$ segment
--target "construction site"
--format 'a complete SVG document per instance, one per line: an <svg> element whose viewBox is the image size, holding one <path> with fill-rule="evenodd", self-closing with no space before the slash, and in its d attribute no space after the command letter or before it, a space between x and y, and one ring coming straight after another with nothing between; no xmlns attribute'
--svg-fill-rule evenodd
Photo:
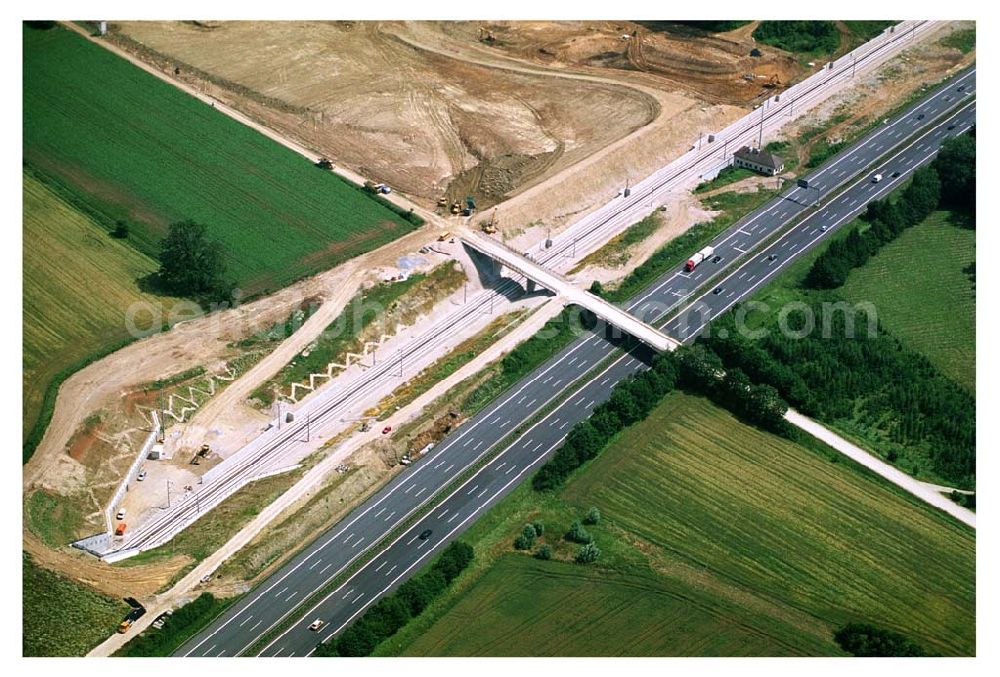
<svg viewBox="0 0 1000 677"><path fill-rule="evenodd" d="M520 279L468 246L473 236L494 240L531 262L544 260L575 286L618 283L663 245L717 215L692 193L701 175L635 209L656 222L640 242L600 255L617 232L608 226L577 246L576 224L650 176L823 68L753 39L754 22L725 33L710 33L635 21L491 22L361 22L111 21L99 39L131 60L299 148L321 169L361 178L365 188L427 217L425 225L374 251L249 303L190 319L95 361L65 380L47 432L24 470L24 548L38 564L112 596L127 594L156 609L172 607L209 590L221 596L243 593L286 561L297 546L313 539L422 457L476 412L464 403L502 371L499 360L561 312L565 299ZM831 92L804 118L790 116L762 140L784 142L798 165L807 163L814 143L850 137L898 107L923 86L956 72L976 57L941 45L940 39L966 25L943 21L906 50ZM256 463L248 480L204 506L202 488L249 461L248 451L304 425L291 450ZM193 527L161 536L152 527L180 505L191 505L198 515ZM755 176L728 187L735 192L757 192L766 180ZM546 253L562 234L565 254ZM135 534L135 551L120 552Z"/></svg>

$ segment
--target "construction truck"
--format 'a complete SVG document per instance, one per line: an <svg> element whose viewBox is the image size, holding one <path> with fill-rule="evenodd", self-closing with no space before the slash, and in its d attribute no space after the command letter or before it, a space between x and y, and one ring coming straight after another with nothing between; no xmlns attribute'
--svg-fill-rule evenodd
<svg viewBox="0 0 1000 677"><path fill-rule="evenodd" d="M326 158L320 158L314 165L320 168L327 170L332 170L333 166L332 162Z"/></svg>
<svg viewBox="0 0 1000 677"><path fill-rule="evenodd" d="M484 223L482 227L483 232L487 234L495 234L497 231L497 208L495 208L488 222Z"/></svg>
<svg viewBox="0 0 1000 677"><path fill-rule="evenodd" d="M450 238L451 237L451 233L447 231L444 231L439 235L438 240L440 242L444 242Z"/></svg>
<svg viewBox="0 0 1000 677"><path fill-rule="evenodd" d="M693 255L685 264L685 270L688 272L692 271L696 266L714 254L714 248L710 246L707 246Z"/></svg>
<svg viewBox="0 0 1000 677"><path fill-rule="evenodd" d="M451 206L450 210L451 214L456 215L460 213L462 209L460 203L456 201Z"/></svg>

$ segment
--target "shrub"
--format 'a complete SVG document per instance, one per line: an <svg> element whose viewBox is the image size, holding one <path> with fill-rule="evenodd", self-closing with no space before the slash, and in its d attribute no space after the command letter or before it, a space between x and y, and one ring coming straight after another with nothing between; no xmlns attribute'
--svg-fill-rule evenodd
<svg viewBox="0 0 1000 677"><path fill-rule="evenodd" d="M552 551L551 547L547 544L542 544L535 550L534 557L541 560L550 560L552 556Z"/></svg>
<svg viewBox="0 0 1000 677"><path fill-rule="evenodd" d="M584 524L593 525L600 523L601 515L599 510L595 505L589 509L585 518L584 519Z"/></svg>
<svg viewBox="0 0 1000 677"><path fill-rule="evenodd" d="M591 535L583 526L579 520L574 520L565 536L566 540L582 544L587 544L591 543L593 539Z"/></svg>
<svg viewBox="0 0 1000 677"><path fill-rule="evenodd" d="M537 520L531 523L534 529L536 536L541 537L544 533L544 524Z"/></svg>
<svg viewBox="0 0 1000 677"><path fill-rule="evenodd" d="M582 564L594 563L600 556L601 552L595 544L591 543L587 543L580 548L577 552L575 559L576 562Z"/></svg>

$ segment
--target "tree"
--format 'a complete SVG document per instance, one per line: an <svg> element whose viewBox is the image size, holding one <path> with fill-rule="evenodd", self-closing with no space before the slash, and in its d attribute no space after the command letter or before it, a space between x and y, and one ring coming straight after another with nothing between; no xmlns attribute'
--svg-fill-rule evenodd
<svg viewBox="0 0 1000 677"><path fill-rule="evenodd" d="M534 529L536 536L541 537L544 533L544 524L537 520L531 523Z"/></svg>
<svg viewBox="0 0 1000 677"><path fill-rule="evenodd" d="M595 525L599 523L601 518L601 514L599 510L596 506L592 506L588 511L584 519L584 524Z"/></svg>
<svg viewBox="0 0 1000 677"><path fill-rule="evenodd" d="M604 291L602 283L598 280L594 280L591 285L589 289L590 293L596 296L603 297Z"/></svg>
<svg viewBox="0 0 1000 677"><path fill-rule="evenodd" d="M582 544L589 544L593 539L583 526L579 520L574 520L569 530L565 536L566 540Z"/></svg>
<svg viewBox="0 0 1000 677"><path fill-rule="evenodd" d="M514 540L514 547L519 550L526 550L531 548L534 544L537 535L534 526L530 524L525 525L520 535Z"/></svg>
<svg viewBox="0 0 1000 677"><path fill-rule="evenodd" d="M537 549L534 555L535 558L542 560L550 560L552 556L552 551L551 547L547 544L541 544Z"/></svg>
<svg viewBox="0 0 1000 677"><path fill-rule="evenodd" d="M187 296L208 301L226 301L231 300L233 285L225 280L226 268L222 246L218 241L208 239L206 226L189 220L171 224L168 234L162 244L159 260L158 281L166 292L180 296Z"/></svg>
<svg viewBox="0 0 1000 677"><path fill-rule="evenodd" d="M582 564L586 564L594 562L600 557L601 552L597 546L591 542L584 545L578 550L575 559L576 562Z"/></svg>
<svg viewBox="0 0 1000 677"><path fill-rule="evenodd" d="M950 206L975 211L976 181L976 142L973 134L966 134L944 141L932 165L941 180L941 201Z"/></svg>
<svg viewBox="0 0 1000 677"><path fill-rule="evenodd" d="M123 220L118 220L114 229L112 232L112 236L119 239L126 239L129 234L129 226L127 222Z"/></svg>

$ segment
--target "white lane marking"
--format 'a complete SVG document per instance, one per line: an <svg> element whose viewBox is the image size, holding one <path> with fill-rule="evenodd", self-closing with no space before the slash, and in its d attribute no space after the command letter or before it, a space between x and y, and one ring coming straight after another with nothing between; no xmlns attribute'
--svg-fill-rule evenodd
<svg viewBox="0 0 1000 677"><path fill-rule="evenodd" d="M399 565L394 565L387 571L386 576L392 575L391 574L398 566Z"/></svg>
<svg viewBox="0 0 1000 677"><path fill-rule="evenodd" d="M277 597L284 593L288 588L288 586L286 586L276 593L275 594L276 598Z"/></svg>
<svg viewBox="0 0 1000 677"><path fill-rule="evenodd" d="M456 519L459 515L460 514L456 512L447 522L449 524Z"/></svg>
<svg viewBox="0 0 1000 677"><path fill-rule="evenodd" d="M252 620L253 616L252 615L248 615L246 619L242 622L240 623L238 627L241 627L251 620Z"/></svg>
<svg viewBox="0 0 1000 677"><path fill-rule="evenodd" d="M415 494L415 498L419 497L420 495L426 491L427 487L424 487L420 489L420 491Z"/></svg>
<svg viewBox="0 0 1000 677"><path fill-rule="evenodd" d="M479 488L479 484L475 484L467 493L467 495L471 495L473 493Z"/></svg>
<svg viewBox="0 0 1000 677"><path fill-rule="evenodd" d="M517 467L513 465L512 465L505 474L505 475L509 475L509 474L517 469Z"/></svg>
<svg viewBox="0 0 1000 677"><path fill-rule="evenodd" d="M342 542L346 544L354 535L354 532L351 532Z"/></svg>
<svg viewBox="0 0 1000 677"><path fill-rule="evenodd" d="M383 521L386 522L390 520L396 513L396 511L392 511Z"/></svg>
<svg viewBox="0 0 1000 677"><path fill-rule="evenodd" d="M414 486L411 484L404 493L407 494L408 494L413 490Z"/></svg>
<svg viewBox="0 0 1000 677"><path fill-rule="evenodd" d="M488 488L489 487L485 488L477 495L477 498L480 498L488 492Z"/></svg>
<svg viewBox="0 0 1000 677"><path fill-rule="evenodd" d="M352 602L352 604L356 604L361 598L365 596L366 592L361 592Z"/></svg>
<svg viewBox="0 0 1000 677"><path fill-rule="evenodd" d="M454 467L454 463L446 467L444 471L446 473L450 472L453 467Z"/></svg>
<svg viewBox="0 0 1000 677"><path fill-rule="evenodd" d="M475 447L474 447L473 451L478 451L479 448L484 444L485 440L479 440Z"/></svg>
<svg viewBox="0 0 1000 677"><path fill-rule="evenodd" d="M386 508L384 507L383 507L376 513L375 513L374 517L378 517L379 516L384 512Z"/></svg>
<svg viewBox="0 0 1000 677"><path fill-rule="evenodd" d="M380 571L387 563L387 560L385 560L375 569L376 573Z"/></svg>
<svg viewBox="0 0 1000 677"><path fill-rule="evenodd" d="M287 603L289 601L294 597L297 595L298 591L293 591L284 601Z"/></svg>
<svg viewBox="0 0 1000 677"><path fill-rule="evenodd" d="M346 592L342 598L342 599L346 599L354 592L354 588L352 588Z"/></svg>
<svg viewBox="0 0 1000 677"><path fill-rule="evenodd" d="M312 571L311 570L313 569L322 562L322 559L320 557L314 564L310 566L308 570Z"/></svg>
<svg viewBox="0 0 1000 677"><path fill-rule="evenodd" d="M333 566L333 563L331 562L318 573L321 575L327 571L327 570Z"/></svg>
<svg viewBox="0 0 1000 677"><path fill-rule="evenodd" d="M364 536L360 536L356 542L350 547L355 548L359 545L364 541L366 537Z"/></svg>

